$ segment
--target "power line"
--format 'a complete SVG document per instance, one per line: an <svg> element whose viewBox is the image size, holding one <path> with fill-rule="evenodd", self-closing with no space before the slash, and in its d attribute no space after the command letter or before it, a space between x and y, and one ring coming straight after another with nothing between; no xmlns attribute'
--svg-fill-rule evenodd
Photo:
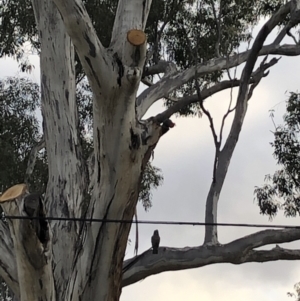
<svg viewBox="0 0 300 301"><path fill-rule="evenodd" d="M39 219L51 221L62 221L85 222L89 222L112 223L126 223L141 224L164 225L168 225L191 226L211 226L234 227L242 227L255 228L292 229L300 229L300 226L288 225L281 225L259 224L237 223L214 223L196 222L174 221L165 221L137 220L139 221L131 220L105 219L89 218L79 218L57 217L46 217L38 216L40 217L18 216L6 216L8 215L2 217L2 220L8 219L13 220L37 220Z"/></svg>

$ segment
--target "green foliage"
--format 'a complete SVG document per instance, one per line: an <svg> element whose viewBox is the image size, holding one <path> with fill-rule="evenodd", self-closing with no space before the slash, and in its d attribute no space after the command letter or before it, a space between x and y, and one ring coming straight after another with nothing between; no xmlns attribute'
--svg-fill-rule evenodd
<svg viewBox="0 0 300 301"><path fill-rule="evenodd" d="M0 190L3 191L13 185L19 183L23 183L29 155L32 148L40 139L39 126L36 118L35 113L39 105L40 94L38 85L31 82L28 79L8 78L4 80L0 80L0 118L1 122L0 131L0 147L1 151L0 162ZM32 190L39 190L44 188L47 181L45 178L45 154L40 154L37 159L36 165L37 167L34 172L30 183Z"/></svg>
<svg viewBox="0 0 300 301"><path fill-rule="evenodd" d="M140 188L139 199L142 203L146 211L148 211L152 206L152 192L151 192L153 188L156 188L162 184L163 178L162 174L160 169L154 166L149 162L148 162L142 175L141 187Z"/></svg>
<svg viewBox="0 0 300 301"><path fill-rule="evenodd" d="M198 62L204 62L214 57L216 53L216 45L219 44L219 55L227 56L237 49L241 43L250 37L250 28L261 17L273 13L283 4L285 0L254 0L250 2L246 0L173 0L167 1L153 0L147 24L146 31L148 38L148 48L154 53L146 65L150 66L156 64L160 59L173 60L180 70L195 64L195 56ZM39 46L31 0L0 0L0 47L1 51L0 56L7 55L14 56L19 59L23 58L24 51L23 44L28 41L39 52ZM119 0L83 0L101 42L105 47L109 47L116 8ZM202 80L204 84L220 80L221 72L205 76ZM76 71L78 78L82 78L84 74L77 56ZM179 92L183 94L194 88L189 84L182 88ZM26 61L21 64L21 69L26 70Z"/></svg>
<svg viewBox="0 0 300 301"><path fill-rule="evenodd" d="M300 214L300 140L300 94L296 93L291 93L286 106L286 113L284 117L284 124L277 127L274 136L274 142L270 144L274 147L274 156L281 169L275 172L273 176L267 174L266 179L268 183L260 187L255 187L255 198L257 199L261 213L272 217L276 215L279 209L284 210L285 215L293 217Z"/></svg>
<svg viewBox="0 0 300 301"><path fill-rule="evenodd" d="M18 1L14 0L0 0L0 58L4 56L10 56L15 58L19 63L20 71L30 71L31 66L27 58L24 45L26 42L30 42L30 44L33 48L38 49L39 45L37 38L37 31L31 1L27 0Z"/></svg>

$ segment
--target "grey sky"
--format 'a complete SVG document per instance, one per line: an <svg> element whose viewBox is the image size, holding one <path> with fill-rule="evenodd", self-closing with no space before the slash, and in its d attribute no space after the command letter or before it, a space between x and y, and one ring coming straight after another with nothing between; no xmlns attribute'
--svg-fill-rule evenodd
<svg viewBox="0 0 300 301"><path fill-rule="evenodd" d="M221 195L218 213L218 222L293 224L299 225L299 217L291 219L284 218L281 213L271 223L267 217L259 215L259 210L253 199L253 190L255 185L261 185L266 174L273 172L276 168L271 146L273 125L269 116L269 110L275 107L276 122L280 122L285 106L284 101L288 96L285 92L299 90L300 57L283 58L271 70L270 75L261 82L249 104L249 108L240 138L231 163L226 181ZM295 282L300 281L299 262L280 262L238 265L220 264L192 270L162 273L151 277L123 289L121 300L125 301L134 300L210 301L215 300L271 301L288 300L286 293L292 290ZM212 176L212 167L214 151L212 138L206 117L173 119L177 126L161 139L155 151L154 164L162 169L165 179L163 185L153 192L153 208L146 214L139 204L138 210L139 220L157 220L204 221L205 200ZM139 225L139 254L151 246L150 239L154 229L159 229L162 246L177 247L194 246L203 244L203 227ZM217 125L228 103L229 93L223 92L206 101L207 106L214 115ZM219 241L224 243L260 229L230 228L219 228ZM0 60L0 77L16 74L16 64L9 59ZM134 237L133 232L130 237L132 241L126 252L126 258L133 256ZM38 60L33 58L37 68L30 76L35 82L39 80ZM162 109L161 104L156 104L151 112L158 112ZM300 243L293 243L291 247L300 247Z"/></svg>

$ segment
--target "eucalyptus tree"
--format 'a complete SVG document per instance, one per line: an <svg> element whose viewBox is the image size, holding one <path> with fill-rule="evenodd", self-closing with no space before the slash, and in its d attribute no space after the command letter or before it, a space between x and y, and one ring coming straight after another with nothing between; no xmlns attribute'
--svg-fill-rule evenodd
<svg viewBox="0 0 300 301"><path fill-rule="evenodd" d="M300 214L300 187L299 185L300 169L299 161L300 157L300 143L299 139L300 125L300 94L298 93L292 92L286 102L286 112L284 116L284 124L277 125L274 123L275 128L274 135L274 140L271 144L274 149L274 155L276 162L281 168L272 175L267 175L266 177L267 183L260 187L256 187L255 192L255 196L258 202L262 214L266 214L271 218L275 217L279 210L283 210L285 215L289 217L294 217Z"/></svg>
<svg viewBox="0 0 300 301"><path fill-rule="evenodd" d="M283 55L296 56L300 54L299 42L281 46L281 41L287 34L293 36L292 28L300 21L300 1L264 1L173 1L167 2L146 0L100 1L62 0L32 0L38 36L33 39L39 49L41 65L41 107L43 118L43 132L48 163L48 180L44 201L37 195L29 193L26 184L15 186L1 196L1 206L7 216L24 216L24 219L10 219L0 225L1 233L0 274L20 300L118 300L123 287L160 272L192 268L218 263L262 262L283 259L300 259L300 251L281 248L261 251L254 250L262 246L292 241L300 238L300 230L292 229L261 231L223 245L219 244L216 224L218 201L230 162L239 137L247 110L247 104L255 88L268 73L268 69L278 63L279 58L268 59L267 55ZM182 249L163 247L154 258L150 250L124 262L124 256L132 219L134 214L142 182L142 175L156 146L173 124L170 119L175 113L194 114L198 112L206 115L210 122L215 145L215 156L212 181L206 201L205 221L206 221L204 245ZM84 146L80 138L78 107L76 99L76 74L82 72L87 77L93 96L93 148L88 160L84 159ZM210 112L205 109L205 99L217 92L237 86L239 90L236 101L224 117L224 122L229 113L234 115L229 134L225 139L223 133L217 135ZM257 22L259 17L271 14L252 43L249 29ZM148 118L144 117L151 106L162 99L168 105L158 114ZM245 62L241 78L224 79L224 74ZM281 29L272 43L265 44L266 39L277 25ZM246 40L253 46L240 54L236 49ZM103 10L107 19L95 21L92 13ZM29 178L35 160L31 158L27 167ZM142 82L147 86L143 92L137 93ZM256 64L258 56L265 56L260 65ZM57 216L58 220L47 220L45 216ZM124 223L111 223L104 220L120 220ZM93 11L88 10L93 2Z"/></svg>

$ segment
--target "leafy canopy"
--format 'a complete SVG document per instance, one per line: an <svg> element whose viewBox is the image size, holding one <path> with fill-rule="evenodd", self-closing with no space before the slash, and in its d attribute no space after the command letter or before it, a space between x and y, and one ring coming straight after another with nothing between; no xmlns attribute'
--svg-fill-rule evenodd
<svg viewBox="0 0 300 301"><path fill-rule="evenodd" d="M284 116L284 123L276 128L274 135L274 140L271 144L274 149L274 156L277 163L281 168L272 175L267 175L266 178L267 183L260 187L256 187L255 192L255 198L257 199L261 213L274 217L281 208L283 210L285 215L288 216L293 217L300 214L300 139L300 93L291 93L289 98L286 103L286 113Z"/></svg>

